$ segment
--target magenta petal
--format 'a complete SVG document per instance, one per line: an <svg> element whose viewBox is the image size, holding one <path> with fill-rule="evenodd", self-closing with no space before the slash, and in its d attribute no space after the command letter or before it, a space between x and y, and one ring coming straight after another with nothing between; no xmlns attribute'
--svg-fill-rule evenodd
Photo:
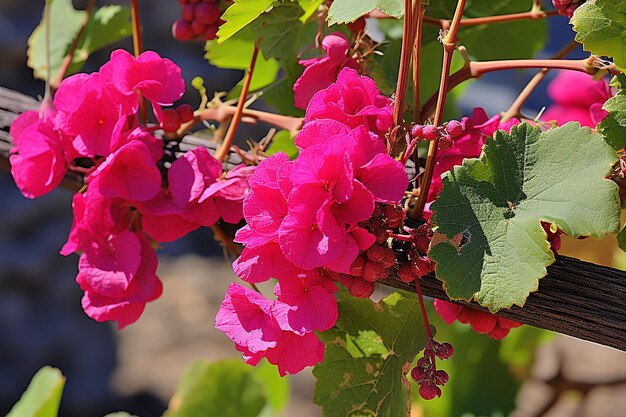
<svg viewBox="0 0 626 417"><path fill-rule="evenodd" d="M339 222L350 224L356 223L367 220L371 217L374 209L374 196L367 188L357 181L354 181L354 188L352 194L348 200L340 204L334 204L332 207L332 212Z"/></svg>
<svg viewBox="0 0 626 417"><path fill-rule="evenodd" d="M331 245L328 237L323 235L316 225L304 225L298 220L291 216L287 216L284 221L279 232L279 241L281 250L289 260L301 268L306 269L312 269L316 267L322 266L341 255L343 249L338 245Z"/></svg>
<svg viewBox="0 0 626 417"><path fill-rule="evenodd" d="M323 361L324 355L324 345L314 333L308 333L302 336L289 332L284 332L284 336L279 341L276 347L268 351L266 355L267 360L278 367L279 373L282 376L288 374L296 374L308 366L312 366Z"/></svg>
<svg viewBox="0 0 626 417"><path fill-rule="evenodd" d="M161 189L161 174L153 159L149 148L142 141L134 140L120 148L108 157L106 161L90 176L90 184L97 180L98 190L103 196L113 198L117 197L129 200L146 201L155 197Z"/></svg>
<svg viewBox="0 0 626 417"><path fill-rule="evenodd" d="M275 290L278 297L272 311L281 329L293 332L300 335L314 331L324 331L330 329L336 322L338 315L337 301L331 292L317 282L320 278L313 276L300 275L302 276L289 276L280 279Z"/></svg>
<svg viewBox="0 0 626 417"><path fill-rule="evenodd" d="M85 248L85 252L81 255L79 263L79 273L92 289L104 296L116 297L124 293L128 288L141 263L141 245L137 235L129 231L123 231L113 236L105 242L95 243L89 248Z"/></svg>
<svg viewBox="0 0 626 417"><path fill-rule="evenodd" d="M350 267L358 255L359 253L359 247L352 235L347 235L342 245L337 245L337 250L341 249L342 253L338 256L324 265L332 271L349 274Z"/></svg>
<svg viewBox="0 0 626 417"><path fill-rule="evenodd" d="M350 130L347 126L340 122L330 119L321 119L319 120L315 120L305 124L298 134L296 135L295 142L299 149L304 149L317 144L322 143L332 136L337 135L346 136Z"/></svg>
<svg viewBox="0 0 626 417"><path fill-rule="evenodd" d="M267 189L259 188L258 192L250 191L244 202L243 211L248 224L252 228L263 234L273 234L277 232L283 219L287 214L288 208L286 200L283 197L279 190L273 189Z"/></svg>
<svg viewBox="0 0 626 417"><path fill-rule="evenodd" d="M277 346L277 339L282 336L282 332L274 323L271 314L272 302L264 298L261 294L233 283L229 287L224 299L221 304L215 320L215 327L223 333L238 345L246 347L252 353L264 351Z"/></svg>
<svg viewBox="0 0 626 417"><path fill-rule="evenodd" d="M233 264L233 269L236 275L246 282L255 283L266 281L271 278L280 278L286 276L291 276L302 271L286 258L276 240L269 240L257 246L246 246L240 255Z"/></svg>
<svg viewBox="0 0 626 417"><path fill-rule="evenodd" d="M402 164L385 154L377 154L369 163L357 171L357 179L373 194L377 201L397 203L403 196L408 187L408 179Z"/></svg>

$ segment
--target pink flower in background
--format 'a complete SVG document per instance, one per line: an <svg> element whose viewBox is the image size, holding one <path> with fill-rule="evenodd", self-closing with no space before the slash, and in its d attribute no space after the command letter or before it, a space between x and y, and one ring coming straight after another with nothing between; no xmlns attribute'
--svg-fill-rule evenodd
<svg viewBox="0 0 626 417"><path fill-rule="evenodd" d="M511 328L520 327L522 323L511 320L486 312L476 310L456 304L437 299L434 299L434 306L436 311L447 324L451 324L457 319L460 323L469 324L477 333L486 334L493 339L500 340L508 334Z"/></svg>
<svg viewBox="0 0 626 417"><path fill-rule="evenodd" d="M326 36L322 42L322 46L327 56L298 61L305 68L303 73L294 84L293 88L295 101L295 106L302 109L306 109L312 97L318 92L326 88L335 81L340 70L344 67L358 69L358 62L353 58L348 56L349 44L345 36L339 32L335 32Z"/></svg>
<svg viewBox="0 0 626 417"><path fill-rule="evenodd" d="M305 123L318 119L330 119L338 121L353 129L361 125L365 126L370 131L383 138L392 125L392 119L393 107L391 99L381 95L379 90L374 81L366 76L359 76L355 70L350 68L343 68L339 73L336 81L327 88L316 93L310 101L305 118Z"/></svg>
<svg viewBox="0 0 626 417"><path fill-rule="evenodd" d="M559 126L571 121L578 121L582 126L595 127L608 114L602 107L611 96L610 88L605 78L595 81L590 74L574 71L560 71L548 87L547 91L554 104L548 107L541 118L544 122L554 120Z"/></svg>

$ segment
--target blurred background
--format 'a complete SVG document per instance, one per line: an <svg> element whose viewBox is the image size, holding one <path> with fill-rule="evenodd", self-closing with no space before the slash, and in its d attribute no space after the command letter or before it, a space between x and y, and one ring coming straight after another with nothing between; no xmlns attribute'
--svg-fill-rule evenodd
<svg viewBox="0 0 626 417"><path fill-rule="evenodd" d="M18 399L34 373L45 364L59 367L67 377L60 415L70 417L99 416L122 409L143 417L161 416L186 366L194 359L217 359L240 356L228 339L213 328L214 317L228 285L235 277L208 229L199 230L176 242L164 246L160 253L159 275L165 284L163 297L149 305L139 322L120 332L113 325L96 323L84 315L80 303L82 293L75 282L77 256L63 257L58 254L71 226L71 192L60 189L34 201L23 198L7 173L0 173L0 382L0 415L4 415ZM476 379L451 388L440 405L414 406L414 416L461 416L466 403L475 415L550 416L622 416L626 406L626 354L563 336L548 335L526 327L514 330L505 354L496 342L462 331L440 330L459 344L450 367L476 367ZM204 77L210 98L213 91L229 91L242 77L241 71L218 70L204 61L201 42L176 42L170 35L170 26L181 14L177 0L155 2L142 1L145 49L153 49L181 65L189 90L184 100L195 106L199 100L188 82L197 75ZM33 80L31 70L26 67L26 40L41 18L44 0L0 0L0 85L34 97L44 94L43 83ZM488 75L468 88L458 103L463 115L479 104L491 115L509 106L533 73L509 72ZM593 262L620 267L626 264L615 250L614 239L604 241L564 242L562 253ZM309 370L291 378L292 396L283 416L320 416L319 408L310 404L314 382ZM550 57L572 37L566 18L550 19L549 44L541 56ZM88 72L98 69L114 48L132 49L130 39L91 56L84 70ZM533 115L548 103L544 83L527 102L526 114ZM243 130L241 137L259 138L266 132L254 127ZM84 1L73 2L79 8L84 8Z"/></svg>

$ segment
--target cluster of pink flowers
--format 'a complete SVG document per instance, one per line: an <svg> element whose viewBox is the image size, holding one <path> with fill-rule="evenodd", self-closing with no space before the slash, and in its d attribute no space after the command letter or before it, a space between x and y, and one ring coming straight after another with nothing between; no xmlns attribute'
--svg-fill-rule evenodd
<svg viewBox="0 0 626 417"><path fill-rule="evenodd" d="M171 105L183 95L185 86L180 67L150 50L135 58L125 51L117 50L112 53L110 60L95 73L74 75L62 81L52 103L40 112L32 111L21 114L10 127L15 146L11 153L12 175L25 197L33 198L43 195L57 186L75 158L88 158L92 166L88 174L86 191L77 193L73 198L74 222L68 240L62 249L62 255L80 252L77 281L85 293L82 302L85 312L97 321L115 320L121 328L137 320L148 302L160 296L163 287L156 274L157 259L150 240L161 242L172 241L201 226L211 226L221 217L226 221L236 223L243 218L242 203L247 190L247 178L251 173L249 168L240 167L222 177L222 165L203 148L193 150L171 164L167 174L167 187L163 189L163 179L158 164L163 155L163 141L153 136L150 129L138 125L139 94L151 103L155 117L161 122L162 106Z"/></svg>
<svg viewBox="0 0 626 417"><path fill-rule="evenodd" d="M398 202L406 191L408 181L402 164L387 155L384 135L391 125L391 101L380 93L373 81L346 67L339 74L335 83L315 94L308 106L305 125L295 139L300 152L298 158L292 162L283 152L261 162L249 180L251 190L245 199L243 209L247 225L238 231L235 239L246 247L233 266L235 273L246 282L255 283L277 277L276 300L270 301L236 284L231 285L216 319L216 326L234 341L248 363L256 363L262 356L278 366L280 374L294 373L323 359L323 346L313 332L326 330L333 326L337 317L337 307L333 293L338 289L328 277L327 271L347 273L360 251L367 250L375 241L375 237L358 224L372 217L375 202Z"/></svg>

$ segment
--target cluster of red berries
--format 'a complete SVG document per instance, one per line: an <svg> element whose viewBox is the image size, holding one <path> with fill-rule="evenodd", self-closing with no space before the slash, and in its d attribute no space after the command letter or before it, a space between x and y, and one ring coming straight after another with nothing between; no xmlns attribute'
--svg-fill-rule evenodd
<svg viewBox="0 0 626 417"><path fill-rule="evenodd" d="M572 17L576 9L587 0L552 0L554 7L558 10L559 14L570 18Z"/></svg>
<svg viewBox="0 0 626 417"><path fill-rule="evenodd" d="M414 139L424 139L430 141L438 139L439 149L447 149L451 147L454 140L463 135L465 128L462 122L452 120L440 126L428 125L422 125L416 124L412 126L411 135Z"/></svg>
<svg viewBox="0 0 626 417"><path fill-rule="evenodd" d="M387 241L389 236L388 231L402 227L406 214L402 206L377 203L372 216L368 221L363 222L359 225L365 228L376 237L376 241L367 251L362 251L351 265L349 274L334 273L328 274L334 279L338 281L350 291L351 295L355 297L366 298L371 296L375 289L375 282L387 278L396 262L396 255L394 250L390 248Z"/></svg>
<svg viewBox="0 0 626 417"><path fill-rule="evenodd" d="M177 20L172 27L172 33L174 38L180 41L188 41L196 39L201 39L205 41L215 39L220 25L224 23L220 18L222 12L219 6L220 0L177 0L182 8L182 18Z"/></svg>
<svg viewBox="0 0 626 417"><path fill-rule="evenodd" d="M411 246L408 252L409 265L401 265L398 269L397 275L404 283L411 283L416 279L431 273L434 269L435 264L428 258L427 253L433 234L430 224L425 223L413 229L407 229L411 237Z"/></svg>
<svg viewBox="0 0 626 417"><path fill-rule="evenodd" d="M164 131L168 133L172 133L177 131L181 126L182 123L188 122L194 119L194 111L192 106L188 104L183 104L174 109L169 109L163 110L162 121L161 126Z"/></svg>
<svg viewBox="0 0 626 417"><path fill-rule="evenodd" d="M454 349L452 345L448 343L439 343L431 339L426 346L423 357L419 359L416 365L411 371L411 377L419 386L419 395L426 400L432 400L435 396L440 397L443 392L439 386L443 386L448 382L449 378L448 374L443 370L437 370L435 361L436 357L442 360L448 359L454 354Z"/></svg>

